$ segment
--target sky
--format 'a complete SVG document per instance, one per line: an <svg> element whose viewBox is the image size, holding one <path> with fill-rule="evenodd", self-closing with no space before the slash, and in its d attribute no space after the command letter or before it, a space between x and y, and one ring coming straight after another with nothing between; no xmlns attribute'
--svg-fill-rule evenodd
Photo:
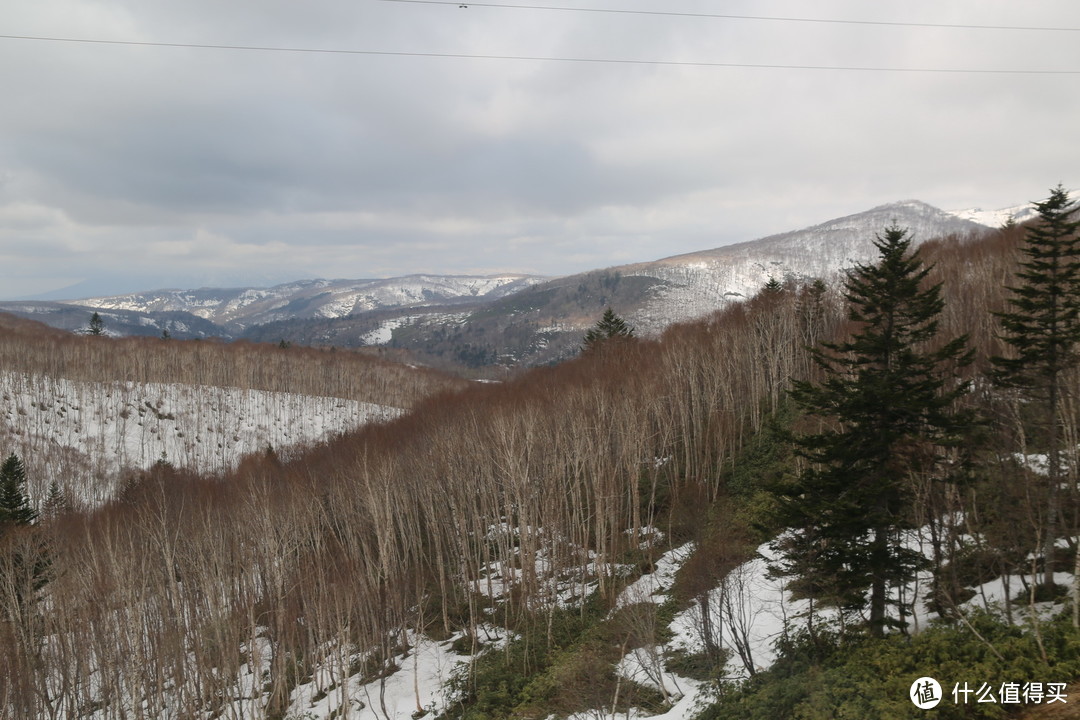
<svg viewBox="0 0 1080 720"><path fill-rule="evenodd" d="M1008 207L1044 198L1057 183L1080 188L1080 4L1073 0L884 0L872 3L856 0L535 0L476 3L387 0L4 0L0 13L0 298L83 297L166 287L265 285L304 278L377 278L419 273L561 275L747 241L912 197L945 209Z"/></svg>

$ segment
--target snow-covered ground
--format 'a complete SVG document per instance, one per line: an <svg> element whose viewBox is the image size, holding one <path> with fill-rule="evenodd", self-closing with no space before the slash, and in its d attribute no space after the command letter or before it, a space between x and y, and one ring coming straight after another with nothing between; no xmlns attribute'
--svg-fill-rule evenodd
<svg viewBox="0 0 1080 720"><path fill-rule="evenodd" d="M80 501L95 503L110 495L119 472L125 468L147 468L158 461L213 474L235 467L242 456L271 448L283 453L291 447L320 442L368 423L397 416L399 409L337 398L202 385L119 382L107 383L79 382L47 376L5 372L0 373L0 454L18 453L27 466L30 494L35 500L44 496L50 482L55 479Z"/></svg>
<svg viewBox="0 0 1080 720"><path fill-rule="evenodd" d="M686 543L661 555L653 564L654 572L645 574L628 585L621 593L615 602L617 608L640 602L664 603L668 598L668 594L674 582L676 572L695 550L695 543Z"/></svg>
<svg viewBox="0 0 1080 720"><path fill-rule="evenodd" d="M772 577L767 568L776 560L776 553L769 542L758 547L754 557L732 570L707 596L716 643L732 653L722 674L733 681L749 677L748 664L756 671L768 668L776 659L775 642L785 634L805 624L810 605L808 600L793 600L784 579ZM669 627L673 637L667 645L634 650L624 657L616 669L623 676L669 694L672 705L665 713L651 717L662 720L691 720L713 699L711 689L705 684L675 675L667 669L664 660L673 651L695 654L705 651L701 606L695 604L677 614ZM687 544L666 552L655 562L655 572L644 575L629 585L619 597L618 606L641 602L663 603L667 600L677 571L693 552L693 544ZM1005 618L1005 598L1019 596L1022 586L1021 577L1013 576L993 580L975 587L973 597L959 608L963 612L981 609ZM925 629L935 616L923 602L916 602L910 623L913 632ZM907 598L924 596L931 580L929 572L922 572L903 592ZM929 555L929 538L913 530L907 544ZM1014 622L1024 622L1029 610L1023 603L1013 603ZM835 622L835 611L817 609L815 623ZM1068 573L1055 573L1055 583L1067 587L1072 587L1073 576ZM1052 603L1042 603L1034 608L1041 616L1049 616L1055 609ZM645 713L633 709L628 716L630 720L645 717ZM583 712L574 720L592 720L595 716Z"/></svg>
<svg viewBox="0 0 1080 720"><path fill-rule="evenodd" d="M736 651L728 662L724 676L735 679L748 677L747 663L752 663L755 670L767 668L776 660L775 642L786 632L805 625L810 606L809 600L793 600L784 578L771 577L768 568L778 557L770 542L757 547L756 556L730 572L709 596L710 607L716 618L723 614L723 629L718 644ZM998 578L973 588L974 596L960 606L961 611L986 610L1003 617L1006 594L1015 598L1023 587L1019 575L1008 578ZM704 651L700 608L695 605L677 614L671 626L674 635L670 648L692 653ZM925 629L936 616L922 601L915 601L912 616L908 618L912 632ZM905 598L924 597L931 583L931 573L923 570L902 592ZM930 543L928 534L912 531L907 544L930 557ZM821 624L836 622L836 610L817 608L814 621ZM1055 573L1055 583L1071 588L1072 575L1068 573ZM736 647L738 639L746 642L746 658L740 657ZM1014 611L1023 618L1026 608L1014 604ZM725 607L725 597L733 601Z"/></svg>
<svg viewBox="0 0 1080 720"><path fill-rule="evenodd" d="M291 690L285 717L297 720L411 720L436 717L454 701L451 681L465 671L472 658L457 651L461 632L441 642L410 631L402 634L400 650L390 663L392 671L375 680L359 671L367 657L352 650L327 646L321 662ZM767 568L774 559L774 550L768 542L757 548L756 556L732 570L717 587L706 595L714 619L715 642L732 653L723 675L732 680L746 678L749 664L756 670L767 669L775 660L774 644L783 634L805 623L808 601L792 599L782 579L771 578ZM660 692L666 700L666 709L658 715L633 707L616 715L631 720L691 720L715 699L713 685L681 676L668 666L674 652L692 654L704 651L700 606L694 605L676 614L669 627L672 639L667 643L630 649L615 666L616 675ZM247 659L237 675L230 699L213 716L236 719L262 716L266 700L263 684L271 657L270 645L260 636L239 651ZM616 600L616 608L627 608L636 604L668 601L677 572L696 550L691 542L664 552L654 563L654 569L628 585ZM964 607L1000 611L1006 585L1000 578L977 588L975 596ZM505 629L486 624L477 630L484 642L481 652L499 651L511 637ZM598 708L573 714L568 720L595 720L612 717L610 708ZM505 584L486 589L493 600L510 591L514 579L507 575ZM931 615L925 607L916 607L916 627L926 627ZM1071 576L1063 572L1055 579L1062 584L1071 583ZM830 620L829 610L817 614L819 624ZM505 532L511 529L502 524L492 526L492 533ZM1015 595L1021 583L1015 577L1009 592ZM538 560L537 570L542 576L549 568ZM910 541L917 546L920 534L913 532ZM554 592L560 606L571 604ZM906 593L921 593L919 587L910 587ZM926 575L917 582L928 582Z"/></svg>
<svg viewBox="0 0 1080 720"><path fill-rule="evenodd" d="M336 717L345 720L410 720L422 714L432 719L445 709L449 700L447 689L453 674L463 671L471 657L455 653L453 647L460 634L441 642L410 632L406 636L407 649L392 661L399 670L382 679L366 681L359 675L354 675L341 682L334 682L324 667L312 674L311 680L295 688L287 718L318 719ZM508 633L504 630L486 626L479 629L487 641L483 652L495 651L505 643Z"/></svg>

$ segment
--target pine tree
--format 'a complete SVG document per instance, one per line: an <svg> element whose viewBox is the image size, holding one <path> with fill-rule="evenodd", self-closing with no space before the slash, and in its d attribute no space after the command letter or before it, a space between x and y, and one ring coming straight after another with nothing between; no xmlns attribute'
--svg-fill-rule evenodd
<svg viewBox="0 0 1080 720"><path fill-rule="evenodd" d="M38 516L30 503L26 490L26 476L23 462L12 452L0 467L0 540L0 586L5 590L0 596L0 615L10 622L25 622L28 607L34 600L36 592L48 581L50 561L45 537L34 523Z"/></svg>
<svg viewBox="0 0 1080 720"><path fill-rule="evenodd" d="M12 453L0 467L0 528L5 528L12 525L31 525L38 515L31 505L26 490L26 476L23 464L16 454Z"/></svg>
<svg viewBox="0 0 1080 720"><path fill-rule="evenodd" d="M770 276L767 282L763 285L762 290L765 293L771 295L775 295L783 292L784 288L783 283L772 276Z"/></svg>
<svg viewBox="0 0 1080 720"><path fill-rule="evenodd" d="M844 294L857 329L844 343L823 343L813 357L826 376L820 385L805 381L794 382L791 395L806 413L826 421L823 431L795 438L796 452L811 462L794 483L778 490L780 523L792 529L778 544L783 560L774 570L796 577L795 589L812 598L831 602L848 611L865 609L869 592L869 632L880 637L888 626L902 626L906 608L900 606L900 620L888 618L889 588L909 581L926 562L920 553L903 545L902 534L913 527L914 478L940 477L946 450L959 444L963 431L973 423L973 417L955 410L955 401L967 391L967 385L954 379L957 370L973 360L964 336L929 347L938 334L938 317L943 308L939 284L923 288L929 270L911 250L907 231L893 225L875 239L880 261L874 265L857 265L847 276Z"/></svg>
<svg viewBox="0 0 1080 720"><path fill-rule="evenodd" d="M92 315L89 324L89 335L100 336L104 334L104 321L96 310Z"/></svg>
<svg viewBox="0 0 1080 720"><path fill-rule="evenodd" d="M54 519L64 515L72 510L71 502L65 490L61 487L57 481L53 480L50 484L48 495L42 505L42 516L47 518Z"/></svg>
<svg viewBox="0 0 1080 720"><path fill-rule="evenodd" d="M597 324L584 335L583 350L587 350L606 340L613 338L632 338L634 334L634 328L630 326L609 307L608 307Z"/></svg>
<svg viewBox="0 0 1080 720"><path fill-rule="evenodd" d="M1044 586L1053 586L1053 551L1058 525L1058 494L1067 463L1063 463L1062 409L1065 391L1065 374L1080 362L1077 350L1080 343L1080 220L1073 219L1078 207L1060 184L1045 202L1035 203L1040 219L1026 231L1018 277L1022 283L1010 288L1009 310L997 314L1002 328L1001 338L1011 349L1011 355L991 358L994 368L993 379L999 386L1018 390L1028 399L1038 402L1047 451L1048 469L1047 513L1043 552Z"/></svg>

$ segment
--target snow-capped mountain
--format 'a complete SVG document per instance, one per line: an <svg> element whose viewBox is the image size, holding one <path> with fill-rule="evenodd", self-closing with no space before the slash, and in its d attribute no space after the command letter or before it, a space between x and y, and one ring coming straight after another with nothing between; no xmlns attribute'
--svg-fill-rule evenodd
<svg viewBox="0 0 1080 720"><path fill-rule="evenodd" d="M647 299L629 315L643 331L659 331L671 323L694 318L723 307L726 303L753 295L772 278L776 280L818 278L829 280L842 270L855 264L872 261L876 256L874 237L892 224L908 230L915 243L951 235L965 235L986 230L983 225L941 210L917 200L906 200L885 205L802 229L734 245L616 268L622 275L654 278L660 282Z"/></svg>
<svg viewBox="0 0 1080 720"><path fill-rule="evenodd" d="M948 211L953 215L959 218L967 220L992 228L1001 228L1011 221L1018 224L1030 221L1039 215L1032 202L1027 204L993 210L987 210L979 207L960 210Z"/></svg>
<svg viewBox="0 0 1080 720"><path fill-rule="evenodd" d="M481 358L483 363L517 362L531 364L551 362L576 353L584 333L610 305L644 336L657 334L673 323L698 318L755 294L771 279L835 279L846 267L876 260L875 237L893 223L908 230L916 243L935 238L987 232L988 228L914 199L885 205L802 229L743 243L554 279L485 305L481 311L453 318L452 328L447 320L418 316L407 320L409 328L392 339L395 344L442 357Z"/></svg>
<svg viewBox="0 0 1080 720"><path fill-rule="evenodd" d="M460 276L416 275L398 278L362 280L306 280L264 288L205 288L194 290L159 290L116 296L73 300L68 303L105 310L121 310L139 312L186 312L219 325L234 333L251 326L286 320L338 318L379 309L447 304L468 300L499 298L544 280L540 277L508 274L497 276Z"/></svg>
<svg viewBox="0 0 1080 720"><path fill-rule="evenodd" d="M100 308L100 315L104 323L104 334L110 336L160 336L165 332L176 338L206 338L226 335L221 327L210 321L184 311L156 311L120 309L108 310ZM64 303L52 301L0 301L0 312L6 313L39 321L53 327L77 333L87 333L90 318L99 308L86 306L72 302Z"/></svg>
<svg viewBox="0 0 1080 720"><path fill-rule="evenodd" d="M1017 222L1027 221L1034 211L1028 205L988 212L976 209L946 212L915 199L888 204L805 228L734 245L552 279L524 275L474 276L417 275L380 280L306 280L264 288L164 290L53 303L30 309L9 303L0 308L71 329L83 328L92 312L101 311L107 330L119 334L161 334L164 329L175 337L220 337L342 346L387 345L417 351L424 361L450 366L550 362L575 352L582 332L610 305L644 335L659 333L670 324L700 317L756 293L769 279L833 279L845 268L875 259L874 237L892 224L908 229L916 243L946 236L986 232L1011 217Z"/></svg>

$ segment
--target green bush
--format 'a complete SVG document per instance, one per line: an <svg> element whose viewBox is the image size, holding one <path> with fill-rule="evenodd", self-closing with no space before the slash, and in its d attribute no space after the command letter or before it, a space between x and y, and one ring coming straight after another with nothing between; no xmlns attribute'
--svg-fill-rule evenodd
<svg viewBox="0 0 1080 720"><path fill-rule="evenodd" d="M987 682L995 691L1005 682L1069 682L1080 676L1080 635L1063 618L1041 626L1048 661L1044 664L1034 634L978 612L968 619L986 642L979 639L965 625L935 626L912 638L896 635L877 640L864 637L822 636L815 642L803 635L785 646L774 667L739 686L724 687L717 702L706 709L698 720L777 720L787 718L802 720L936 718L1003 718L1020 706L976 702L973 694L965 705L954 703L953 688L966 682L972 690ZM933 677L942 685L944 699L932 712L918 709L907 696L912 682L923 675Z"/></svg>
<svg viewBox="0 0 1080 720"><path fill-rule="evenodd" d="M502 649L489 649L474 659L471 669L465 666L450 680L449 695L453 700L441 716L445 720L491 720L513 716L522 717L538 711L544 699L554 702L557 698L561 678L569 677L567 668L585 669L590 667L582 659L594 656L598 648L612 645L608 625L602 621L606 611L594 595L586 603L584 609L559 609L552 615L549 629L547 615L543 613L519 619L512 628L519 637Z"/></svg>

